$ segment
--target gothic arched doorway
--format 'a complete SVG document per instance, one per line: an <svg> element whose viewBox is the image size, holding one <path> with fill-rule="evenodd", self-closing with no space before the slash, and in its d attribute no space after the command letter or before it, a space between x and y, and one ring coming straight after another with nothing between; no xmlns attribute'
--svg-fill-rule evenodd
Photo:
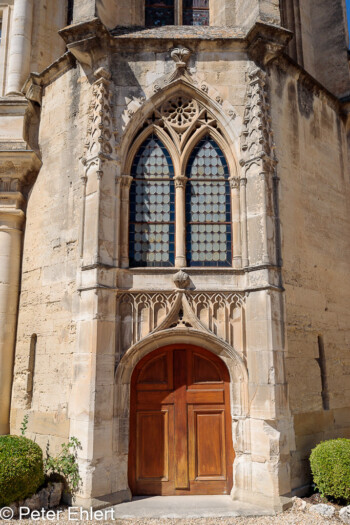
<svg viewBox="0 0 350 525"><path fill-rule="evenodd" d="M129 449L129 481L131 490L134 495L230 494L232 486L232 467L234 456L231 432L229 373L221 359L207 350L195 346L178 344L161 348L147 355L136 365L131 382L130 442Z"/></svg>

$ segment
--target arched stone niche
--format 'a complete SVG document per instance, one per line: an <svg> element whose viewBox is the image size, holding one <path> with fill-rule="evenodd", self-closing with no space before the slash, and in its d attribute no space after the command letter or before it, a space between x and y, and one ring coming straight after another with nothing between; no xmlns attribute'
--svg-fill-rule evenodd
<svg viewBox="0 0 350 525"><path fill-rule="evenodd" d="M128 490L127 470L129 445L130 388L131 379L134 368L143 357L157 349L170 344L189 344L201 347L220 357L225 364L229 372L231 381L230 390L230 405L231 409L233 445L236 457L233 467L234 475L236 470L235 462L240 463L240 471L242 467L242 460L247 463L243 468L248 472L250 463L250 453L248 387L248 372L241 356L230 346L212 334L188 327L176 327L153 333L131 347L122 358L116 370L115 384L114 409L113 449L119 469L118 491Z"/></svg>

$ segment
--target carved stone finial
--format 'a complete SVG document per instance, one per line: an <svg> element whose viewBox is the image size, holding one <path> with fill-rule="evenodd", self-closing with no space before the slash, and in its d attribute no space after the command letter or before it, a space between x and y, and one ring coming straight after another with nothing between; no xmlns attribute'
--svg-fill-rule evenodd
<svg viewBox="0 0 350 525"><path fill-rule="evenodd" d="M181 47L174 48L171 52L171 57L174 61L176 63L176 67L184 68L187 67L187 64L191 55L191 51L190 50L186 48L181 46Z"/></svg>
<svg viewBox="0 0 350 525"><path fill-rule="evenodd" d="M190 283L190 278L188 274L181 270L175 274L173 278L173 280L176 286L181 289L185 289Z"/></svg>

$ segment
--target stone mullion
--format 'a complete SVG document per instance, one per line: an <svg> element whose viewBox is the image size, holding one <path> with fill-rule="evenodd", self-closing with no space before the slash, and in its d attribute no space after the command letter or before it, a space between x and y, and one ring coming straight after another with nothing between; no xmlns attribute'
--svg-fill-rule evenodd
<svg viewBox="0 0 350 525"><path fill-rule="evenodd" d="M187 177L183 176L178 176L174 178L175 182L175 188L176 192L175 203L175 219L176 229L175 244L176 242L175 251L176 254L175 259L175 267L179 268L186 267L186 227L185 204L185 193L186 187Z"/></svg>
<svg viewBox="0 0 350 525"><path fill-rule="evenodd" d="M232 230L233 252L233 268L241 268L242 264L242 248L241 237L240 214L240 178L230 178L231 196L231 210Z"/></svg>
<svg viewBox="0 0 350 525"><path fill-rule="evenodd" d="M121 219L122 217L120 235L121 268L129 268L129 213L130 201L129 203L130 188L133 178L127 175L123 175L121 179L121 190L120 209Z"/></svg>

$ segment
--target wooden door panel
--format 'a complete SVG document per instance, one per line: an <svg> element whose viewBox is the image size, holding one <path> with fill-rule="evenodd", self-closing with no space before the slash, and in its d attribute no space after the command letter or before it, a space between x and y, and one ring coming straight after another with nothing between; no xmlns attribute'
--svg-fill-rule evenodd
<svg viewBox="0 0 350 525"><path fill-rule="evenodd" d="M194 455L195 469L195 480L203 480L226 479L225 436L225 425L224 410L211 411L194 408L194 443L195 447L193 451Z"/></svg>
<svg viewBox="0 0 350 525"><path fill-rule="evenodd" d="M186 373L186 365L187 359L186 350L174 350L174 382L175 390L174 394L175 398L175 459L175 489L189 489L188 459L188 423L186 397L187 390Z"/></svg>
<svg viewBox="0 0 350 525"><path fill-rule="evenodd" d="M196 353L192 353L192 383L195 384L219 383L223 381L222 380L220 372L215 364L210 360Z"/></svg>
<svg viewBox="0 0 350 525"><path fill-rule="evenodd" d="M187 403L190 404L212 404L210 403L217 404L224 403L224 390L197 390L193 391L189 390L187 392Z"/></svg>
<svg viewBox="0 0 350 525"><path fill-rule="evenodd" d="M173 345L158 350L141 360L134 371L131 387L131 402L129 472L130 488L134 494L162 495L205 494L227 494L231 491L233 454L230 426L229 395L229 376L225 365L215 356L204 350L186 345Z"/></svg>
<svg viewBox="0 0 350 525"><path fill-rule="evenodd" d="M136 393L137 403L137 409L140 410L147 410L147 409L160 407L164 405L174 404L174 393L170 391L140 391Z"/></svg>
<svg viewBox="0 0 350 525"><path fill-rule="evenodd" d="M152 391L163 390L173 390L173 376L172 357L172 353L166 352L148 360L138 374L137 387L138 390L148 390Z"/></svg>
<svg viewBox="0 0 350 525"><path fill-rule="evenodd" d="M162 480L167 481L169 478L169 413L167 409L162 411L141 411L137 413L136 446L136 481L147 480L152 480L156 481Z"/></svg>

